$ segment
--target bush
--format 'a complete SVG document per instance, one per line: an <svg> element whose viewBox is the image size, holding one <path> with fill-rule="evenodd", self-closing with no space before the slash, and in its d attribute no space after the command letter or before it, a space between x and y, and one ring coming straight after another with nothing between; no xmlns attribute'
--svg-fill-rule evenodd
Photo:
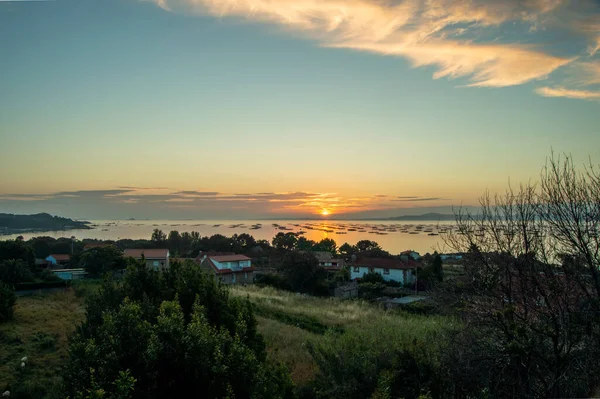
<svg viewBox="0 0 600 399"><path fill-rule="evenodd" d="M68 362L65 368L65 396L77 397L78 393L102 390L109 398L116 394L115 382L123 372L135 380L131 398L159 397L185 397L191 392L202 392L205 397L261 397L278 398L289 397L293 387L287 371L266 361L265 343L258 331L252 305L246 300L229 297L229 291L192 263L174 263L167 271L159 272L148 269L144 263L137 263L128 269L124 279L118 282L107 277L97 292L88 297L85 321L70 340Z"/></svg>
<svg viewBox="0 0 600 399"><path fill-rule="evenodd" d="M364 274L360 281L362 282L360 283L384 283L385 285L385 281L382 275L378 273L374 272L370 272L365 274Z"/></svg>
<svg viewBox="0 0 600 399"><path fill-rule="evenodd" d="M0 262L0 281L8 284L12 284L30 281L34 280L33 279L33 275L29 269L28 265L24 261L16 259L11 259Z"/></svg>
<svg viewBox="0 0 600 399"><path fill-rule="evenodd" d="M260 287L269 286L279 289L287 290L291 290L291 287L287 281L281 276L277 274L257 274L254 279L254 283Z"/></svg>
<svg viewBox="0 0 600 399"><path fill-rule="evenodd" d="M3 283L0 283L0 322L4 322L13 318L14 311L14 307L16 303L16 297L13 288Z"/></svg>

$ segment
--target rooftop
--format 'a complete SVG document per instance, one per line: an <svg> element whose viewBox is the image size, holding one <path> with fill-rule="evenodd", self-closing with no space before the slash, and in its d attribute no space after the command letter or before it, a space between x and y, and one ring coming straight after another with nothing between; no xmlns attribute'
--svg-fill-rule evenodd
<svg viewBox="0 0 600 399"><path fill-rule="evenodd" d="M142 254L146 259L166 259L169 255L168 249L124 249L124 257L142 258Z"/></svg>

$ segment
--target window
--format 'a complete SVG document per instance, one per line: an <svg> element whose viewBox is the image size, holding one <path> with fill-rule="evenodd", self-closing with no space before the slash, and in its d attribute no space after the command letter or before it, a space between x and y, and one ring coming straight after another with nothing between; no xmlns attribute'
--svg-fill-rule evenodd
<svg viewBox="0 0 600 399"><path fill-rule="evenodd" d="M246 271L244 274L244 279L247 280L248 278L248 274Z"/></svg>
<svg viewBox="0 0 600 399"><path fill-rule="evenodd" d="M337 266L337 262L332 262L331 265L333 266Z"/></svg>
<svg viewBox="0 0 600 399"><path fill-rule="evenodd" d="M370 273L374 273L375 271L373 267L370 267L369 270Z"/></svg>
<svg viewBox="0 0 600 399"><path fill-rule="evenodd" d="M236 283L236 275L234 272L232 275L232 283Z"/></svg>
<svg viewBox="0 0 600 399"><path fill-rule="evenodd" d="M353 268L353 272L358 273L360 271L358 266L356 266Z"/></svg>
<svg viewBox="0 0 600 399"><path fill-rule="evenodd" d="M159 262L157 261L153 261L153 265L154 267L158 267L159 266Z"/></svg>
<svg viewBox="0 0 600 399"><path fill-rule="evenodd" d="M389 268L385 268L387 269L384 269L384 274L389 275L390 273L390 272Z"/></svg>

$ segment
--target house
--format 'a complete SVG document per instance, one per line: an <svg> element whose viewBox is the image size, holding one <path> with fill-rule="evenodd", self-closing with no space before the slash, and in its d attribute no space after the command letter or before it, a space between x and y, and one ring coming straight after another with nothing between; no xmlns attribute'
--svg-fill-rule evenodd
<svg viewBox="0 0 600 399"><path fill-rule="evenodd" d="M400 257L402 260L406 260L410 259L414 260L418 260L422 257L421 256L418 252L412 250L408 250L400 253Z"/></svg>
<svg viewBox="0 0 600 399"><path fill-rule="evenodd" d="M378 273L382 276L385 281L395 281L404 284L411 284L415 282L414 270L422 266L413 260L403 260L383 258L359 258L350 266L350 276L351 280L359 279L369 272Z"/></svg>
<svg viewBox="0 0 600 399"><path fill-rule="evenodd" d="M199 266L204 270L215 275L218 280L226 284L252 284L254 281L254 268L251 264L251 259L246 256L233 254L234 255L203 255Z"/></svg>
<svg viewBox="0 0 600 399"><path fill-rule="evenodd" d="M318 259L319 265L328 271L333 271L333 272L341 270L345 265L345 260L340 258L334 258L330 252L324 251L314 251L310 252Z"/></svg>
<svg viewBox="0 0 600 399"><path fill-rule="evenodd" d="M161 270L169 267L170 254L168 249L125 249L124 252L124 257L131 257L137 260L141 260L143 258L145 261L147 266L156 270Z"/></svg>
<svg viewBox="0 0 600 399"><path fill-rule="evenodd" d="M48 266L53 267L55 267L59 265L64 265L69 263L70 259L70 255L66 254L51 254L45 259Z"/></svg>
<svg viewBox="0 0 600 399"><path fill-rule="evenodd" d="M71 280L84 279L87 275L87 271L86 273L84 269L79 268L77 269L57 269L52 271L53 274L60 278L64 280Z"/></svg>

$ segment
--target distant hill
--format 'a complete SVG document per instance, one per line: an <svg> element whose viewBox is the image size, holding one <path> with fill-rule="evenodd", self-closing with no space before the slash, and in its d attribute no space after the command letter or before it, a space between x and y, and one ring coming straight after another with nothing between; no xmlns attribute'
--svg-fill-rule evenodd
<svg viewBox="0 0 600 399"><path fill-rule="evenodd" d="M429 213L418 215L409 215L387 218L387 220L408 221L455 221L455 215L451 214Z"/></svg>
<svg viewBox="0 0 600 399"><path fill-rule="evenodd" d="M90 222L82 221L75 221L71 219L51 215L46 213L42 213L30 215L20 215L0 213L0 234L14 234L22 232L41 231L52 231L78 229L91 229Z"/></svg>

